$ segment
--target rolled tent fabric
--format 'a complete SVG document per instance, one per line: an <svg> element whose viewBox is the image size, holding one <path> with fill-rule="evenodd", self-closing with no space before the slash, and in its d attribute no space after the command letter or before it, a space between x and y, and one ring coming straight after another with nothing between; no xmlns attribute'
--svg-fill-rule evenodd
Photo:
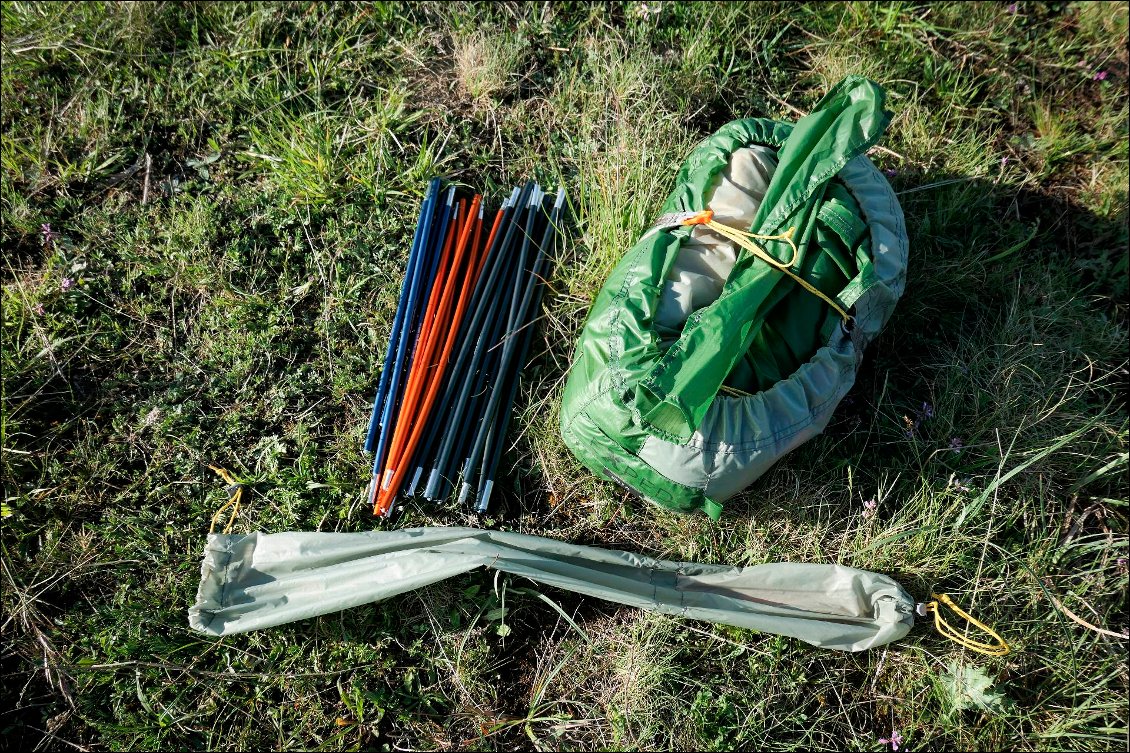
<svg viewBox="0 0 1130 753"><path fill-rule="evenodd" d="M466 528L422 527L390 532L344 533L211 534L208 538L196 603L188 610L191 628L217 637L276 626L375 602L484 566L559 588L673 616L714 622L797 638L818 647L858 652L902 638L913 626L915 603L898 583L886 576L834 564L771 563L743 568L660 560L628 552L602 549L516 533Z"/></svg>
<svg viewBox="0 0 1130 753"><path fill-rule="evenodd" d="M655 223L619 261L596 296L578 341L559 408L562 440L588 469L648 502L679 512L700 511L717 520L727 500L744 490L786 454L822 432L854 381L866 348L889 319L905 285L909 243L904 216L890 184L865 155L889 122L883 91L875 82L849 75L796 124L756 118L731 121L703 141L685 159ZM714 228L684 222L710 209ZM750 242L733 245L743 230Z"/></svg>

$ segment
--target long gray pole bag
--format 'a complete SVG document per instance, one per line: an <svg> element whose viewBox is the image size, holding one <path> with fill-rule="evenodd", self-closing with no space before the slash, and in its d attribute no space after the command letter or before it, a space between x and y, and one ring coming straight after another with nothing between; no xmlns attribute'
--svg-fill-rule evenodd
<svg viewBox="0 0 1130 753"><path fill-rule="evenodd" d="M856 651L886 644L904 636L914 624L915 602L895 581L883 575L831 564L772 563L742 568L660 560L628 552L608 550L515 533L466 528L428 527L389 532L343 533L211 534L208 539L196 603L188 610L191 628L216 637L271 627L380 601L484 566L555 587L669 615L732 625L797 638L818 647Z"/></svg>

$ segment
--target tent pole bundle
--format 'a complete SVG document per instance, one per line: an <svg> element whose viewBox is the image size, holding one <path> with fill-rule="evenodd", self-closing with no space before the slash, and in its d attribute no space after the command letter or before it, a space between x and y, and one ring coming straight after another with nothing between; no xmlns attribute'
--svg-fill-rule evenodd
<svg viewBox="0 0 1130 753"><path fill-rule="evenodd" d="M552 261L550 252L564 205L563 188L551 199L534 181L514 190L497 211L487 231L482 195L457 200L454 186L441 195L439 178L431 180L422 204L365 441L365 450L374 454L368 499L376 515L390 516L397 496L421 493L432 502L447 497L458 487L460 504L472 503L477 512L488 512L522 366L527 358Z"/></svg>
<svg viewBox="0 0 1130 753"><path fill-rule="evenodd" d="M687 159L659 218L622 260L594 301L561 402L561 430L566 443L591 470L666 508L720 517L722 505L798 444L823 430L831 411L853 383L863 347L880 332L904 288L908 245L904 217L890 186L865 156L889 123L883 91L873 81L849 75L796 124L753 118L733 121L702 142ZM429 527L361 533L210 534L189 626L206 635L221 636L275 626L381 600L481 567L560 588L670 615L790 636L823 648L858 651L889 644L930 614L939 633L971 652L999 658L1012 650L1002 636L941 593L920 604L888 576L828 563L766 563L742 567L670 561L505 531ZM480 195L462 197L435 178L426 187L364 443L374 460L368 498L376 515L388 516L402 493L437 500L451 496L481 512L488 512L509 423L552 263L551 251L565 200L561 189L552 200L532 181L513 191L491 218ZM240 487L222 509L239 507Z"/></svg>

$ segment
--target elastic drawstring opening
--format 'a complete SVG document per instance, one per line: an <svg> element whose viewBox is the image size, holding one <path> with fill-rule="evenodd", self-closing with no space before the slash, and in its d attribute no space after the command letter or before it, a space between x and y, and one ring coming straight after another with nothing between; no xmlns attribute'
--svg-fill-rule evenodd
<svg viewBox="0 0 1130 753"><path fill-rule="evenodd" d="M231 514L222 533L229 534L239 513L243 489L243 485L234 478L226 469L209 465L209 468L219 475L228 485L226 489L230 495L228 501L217 510L212 516L209 534L214 533L217 522L224 511L231 507Z"/></svg>
<svg viewBox="0 0 1130 753"><path fill-rule="evenodd" d="M931 594L932 601L922 605L926 613L933 612L935 626L939 633L945 637L974 652L989 656L1000 657L1007 655L1012 649L997 632L990 627L976 619L957 606L947 594ZM996 643L986 643L972 639L960 633L943 618L940 605L944 605L967 622L995 639Z"/></svg>

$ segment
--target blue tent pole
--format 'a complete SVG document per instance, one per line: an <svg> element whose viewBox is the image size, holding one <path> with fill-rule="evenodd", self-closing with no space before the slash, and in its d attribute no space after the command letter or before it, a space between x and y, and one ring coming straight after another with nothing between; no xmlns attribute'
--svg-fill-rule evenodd
<svg viewBox="0 0 1130 753"><path fill-rule="evenodd" d="M422 205L409 256L404 282L402 286L377 391L375 395L364 447L365 452L373 452L383 403L390 379L391 366L393 362L400 337L400 331L403 327L406 302L411 279L419 262L420 248L425 243L430 226L434 203L437 197L440 182L440 178L433 178L429 183Z"/></svg>
<svg viewBox="0 0 1130 753"><path fill-rule="evenodd" d="M419 344L418 334L423 329L424 319L431 296L436 293L435 284L439 266L447 238L447 220L454 221L454 214L450 218L445 217L439 233L432 233L430 238L426 240L428 253L424 258L424 262L426 272L419 300L416 306L412 320L411 331L412 353L407 354L409 364L415 349ZM458 203L454 201L455 186L449 189L449 208L445 211L457 213L456 207Z"/></svg>
<svg viewBox="0 0 1130 753"><path fill-rule="evenodd" d="M405 325L401 328L399 345L382 411L381 428L374 455L373 468L369 496L374 499L379 488L378 479L393 432L393 416L399 402L402 378L407 354L412 350L415 333L413 327ZM406 322L410 323L417 318L416 312L421 296L420 292L423 285L432 286L435 282L431 279L425 280L426 272L434 267L424 253L420 261L421 271L413 279L410 287L407 301ZM456 210L454 204L455 186L449 189L438 236L444 236ZM432 251L442 250L443 242L433 245Z"/></svg>

